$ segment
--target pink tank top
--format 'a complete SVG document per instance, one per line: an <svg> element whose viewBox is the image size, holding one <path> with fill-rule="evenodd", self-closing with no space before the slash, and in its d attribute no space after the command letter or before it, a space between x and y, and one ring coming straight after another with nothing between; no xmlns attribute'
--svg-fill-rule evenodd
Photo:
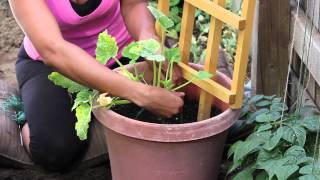
<svg viewBox="0 0 320 180"><path fill-rule="evenodd" d="M118 58L120 58L122 49L129 43L133 40L127 30L122 16L120 10L120 0L102 0L99 6L93 12L86 16L80 17L74 10L69 0L46 0L47 5L56 19L58 23L63 36L65 40L79 46L81 48L87 52L92 56L95 57L95 53L96 45L99 33L107 30L109 34L116 38L119 47L119 51ZM28 37L26 36L24 39L24 47L27 53L32 59L36 60L40 60L42 59L38 52ZM109 62L108 66L112 65L115 62Z"/></svg>

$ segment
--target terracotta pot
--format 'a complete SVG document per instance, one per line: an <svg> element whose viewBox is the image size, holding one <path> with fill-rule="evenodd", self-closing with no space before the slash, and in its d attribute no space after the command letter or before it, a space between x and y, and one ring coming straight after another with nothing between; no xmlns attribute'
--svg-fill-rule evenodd
<svg viewBox="0 0 320 180"><path fill-rule="evenodd" d="M226 104L216 100L214 105L223 111L219 115L203 121L194 123L173 125L175 124L165 125L142 122L125 117L112 111L101 108L94 111L96 118L105 126L105 130L108 146L113 180L212 180L217 179L223 150L228 129L234 124L239 115L239 110L230 110ZM188 98L195 99L199 99L199 89L192 85L185 89ZM218 72L216 80L227 87L230 86L230 78ZM200 65L192 65L194 68L201 69Z"/></svg>

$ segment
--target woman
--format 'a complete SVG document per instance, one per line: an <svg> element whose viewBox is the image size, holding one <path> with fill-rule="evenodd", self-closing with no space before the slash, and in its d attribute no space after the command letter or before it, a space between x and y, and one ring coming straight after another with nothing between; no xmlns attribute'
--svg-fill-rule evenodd
<svg viewBox="0 0 320 180"><path fill-rule="evenodd" d="M170 117L178 112L183 103L183 93L173 93L160 88L152 87L128 80L100 64L94 58L97 39L99 33L107 29L110 34L116 38L120 50L133 40L140 40L153 38L158 40L154 27L154 21L147 8L147 2L143 0L38 0L29 1L9 0L11 7L17 21L26 35L18 57L16 65L17 77L22 97L24 102L27 122L22 129L24 144L34 161L48 170L62 170L70 166L86 148L86 142L80 142L75 133L74 126L76 119L74 113L70 112L71 106L71 100L66 90L52 84L48 79L48 74L55 70L80 83L103 92L107 92L113 95L127 99L140 106L164 116ZM110 68L116 67L109 63Z"/></svg>

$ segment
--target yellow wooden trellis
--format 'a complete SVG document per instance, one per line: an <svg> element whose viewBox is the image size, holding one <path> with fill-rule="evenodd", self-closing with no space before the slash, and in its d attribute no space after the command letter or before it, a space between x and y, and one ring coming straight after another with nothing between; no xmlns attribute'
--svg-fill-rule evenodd
<svg viewBox="0 0 320 180"><path fill-rule="evenodd" d="M213 96L218 98L224 102L229 104L232 109L241 108L244 90L244 84L248 62L248 58L250 47L251 37L253 25L254 13L256 0L243 0L242 7L242 12L240 16L231 12L225 8L225 0L215 0L211 1L207 0L184 0L183 12L179 44L182 56L182 61L178 65L182 68L183 76L185 79L189 80L197 74L197 71L188 66L188 61L190 57L191 40L192 36L195 18L195 10L199 9L211 15L210 29L209 33L204 70L214 74L217 69L219 48L223 23L225 23L239 30L233 76L230 90L226 88L214 81L214 79L210 79L199 81L194 81L195 85L199 86L202 90L199 103L198 119L199 121L210 117L212 101ZM166 14L169 12L169 0L158 0L158 8ZM163 37L163 32L157 26L157 32Z"/></svg>

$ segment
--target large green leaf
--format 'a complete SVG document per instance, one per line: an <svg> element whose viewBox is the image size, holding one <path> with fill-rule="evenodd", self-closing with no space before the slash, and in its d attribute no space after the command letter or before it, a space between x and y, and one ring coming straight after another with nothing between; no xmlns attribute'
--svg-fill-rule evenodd
<svg viewBox="0 0 320 180"><path fill-rule="evenodd" d="M299 169L299 166L295 165L286 165L279 167L280 168L275 167L275 173L278 179L279 180L286 180Z"/></svg>
<svg viewBox="0 0 320 180"><path fill-rule="evenodd" d="M157 52L157 50L158 52L160 48L160 44L157 40L153 39L150 39L146 40L138 41L138 44L143 47L144 50L150 52L148 53L153 53L153 54Z"/></svg>
<svg viewBox="0 0 320 180"><path fill-rule="evenodd" d="M251 104L252 104L256 103L264 98L264 95L256 95L251 98L250 99L248 103Z"/></svg>
<svg viewBox="0 0 320 180"><path fill-rule="evenodd" d="M165 58L170 62L174 62L176 63L180 62L181 58L180 49L178 48L169 48L171 49L166 49L164 53Z"/></svg>
<svg viewBox="0 0 320 180"><path fill-rule="evenodd" d="M280 128L283 129L283 134L282 138L287 141L293 144L294 144L296 139L295 134L295 133L292 128L288 127L289 126L284 126Z"/></svg>
<svg viewBox="0 0 320 180"><path fill-rule="evenodd" d="M259 162L263 162L267 161L271 159L279 159L283 156L282 155L279 150L275 150L269 151L262 149L261 149L258 154L257 160L258 164Z"/></svg>
<svg viewBox="0 0 320 180"><path fill-rule="evenodd" d="M262 171L256 176L255 180L267 180L268 179L268 175L265 171Z"/></svg>
<svg viewBox="0 0 320 180"><path fill-rule="evenodd" d="M275 174L274 168L276 168L276 163L277 165L278 160L270 159L270 160L262 162L259 162L258 167L258 169L262 169L266 171L268 175L269 179L270 180L272 179Z"/></svg>
<svg viewBox="0 0 320 180"><path fill-rule="evenodd" d="M270 130L272 127L272 125L270 124L264 124L260 126L259 127L257 131L258 132L267 131L265 130Z"/></svg>
<svg viewBox="0 0 320 180"><path fill-rule="evenodd" d="M239 167L240 167L241 163L242 165L242 159L241 161L233 162L232 164L228 169L227 174L229 174L234 171Z"/></svg>
<svg viewBox="0 0 320 180"><path fill-rule="evenodd" d="M234 180L253 180L253 178L252 173L253 173L255 169L254 166L256 165L250 165L249 167L243 170L236 175L233 179Z"/></svg>
<svg viewBox="0 0 320 180"><path fill-rule="evenodd" d="M320 178L320 176L313 175L307 174L309 175L304 175L299 177L299 180L319 180Z"/></svg>
<svg viewBox="0 0 320 180"><path fill-rule="evenodd" d="M137 60L140 56L136 54L132 53L130 53L130 49L133 47L138 45L138 44L137 42L133 42L131 43L127 46L126 46L122 52L122 56L125 57L126 57L132 60Z"/></svg>
<svg viewBox="0 0 320 180"><path fill-rule="evenodd" d="M89 122L90 124L91 118L92 107L90 104L86 103L84 104L82 104L76 108L76 113L77 121L75 127L77 134L80 140L85 140L87 139L87 135L89 127Z"/></svg>
<svg viewBox="0 0 320 180"><path fill-rule="evenodd" d="M263 147L267 150L270 151L274 149L278 144L283 135L283 133L282 129L279 128L271 139L265 143Z"/></svg>
<svg viewBox="0 0 320 180"><path fill-rule="evenodd" d="M247 123L249 123L249 124L254 122L255 121L256 121L257 116L259 116L261 114L269 113L269 110L265 108L261 109L259 109L259 110L253 113L250 113L248 119L247 118Z"/></svg>
<svg viewBox="0 0 320 180"><path fill-rule="evenodd" d="M57 72L52 72L48 77L48 79L54 83L55 85L60 86L67 89L69 93L74 93L79 92L83 90L88 90L88 88L73 81L69 79Z"/></svg>
<svg viewBox="0 0 320 180"><path fill-rule="evenodd" d="M284 155L284 157L288 158L288 160L287 164L290 165L298 165L309 160L310 160L310 159L306 157L306 153L303 147L297 146L298 145L294 146L293 146L288 149L287 150Z"/></svg>
<svg viewBox="0 0 320 180"><path fill-rule="evenodd" d="M256 117L256 122L263 123L268 122L272 122L278 120L281 116L279 112L268 112L270 113L265 113L261 114Z"/></svg>
<svg viewBox="0 0 320 180"><path fill-rule="evenodd" d="M115 38L110 36L107 32L103 32L99 34L96 51L96 58L101 64L105 65L112 57L116 57L116 56L118 52L118 48L117 43Z"/></svg>
<svg viewBox="0 0 320 180"><path fill-rule="evenodd" d="M256 106L261 107L263 107L271 105L271 102L268 100L264 100L259 102L258 103L257 101Z"/></svg>
<svg viewBox="0 0 320 180"><path fill-rule="evenodd" d="M279 180L285 180L289 178L292 174L296 172L299 168L297 160L305 157L306 156L305 152L303 148L298 146L294 146L288 149L283 157L279 156L280 154L277 155L277 152L271 153L266 152L262 153L259 153L258 160L258 168L260 169L264 169L268 174L270 180L275 174Z"/></svg>
<svg viewBox="0 0 320 180"><path fill-rule="evenodd" d="M159 51L160 47L160 46L159 42L153 39L148 39L150 40L144 40L136 42L130 45L130 49L129 47L126 51L129 51L125 54L132 56L130 57L136 56L143 57L147 59L148 60L160 62L165 60L165 57L156 53Z"/></svg>
<svg viewBox="0 0 320 180"><path fill-rule="evenodd" d="M269 179L270 180L276 175L279 180L287 180L289 176L290 176L294 173L299 169L299 166L292 164L294 165L289 165L285 164L291 159L289 158L282 158L280 159L271 159L267 161L261 162L259 162L258 167L258 169L263 169L268 173Z"/></svg>
<svg viewBox="0 0 320 180"><path fill-rule="evenodd" d="M161 62L165 61L165 57L161 55L156 55L158 54L154 55L149 55L145 57L146 59L152 61Z"/></svg>
<svg viewBox="0 0 320 180"><path fill-rule="evenodd" d="M303 121L302 126L306 127L309 131L315 132L320 129L320 116L310 116L303 119Z"/></svg>
<svg viewBox="0 0 320 180"><path fill-rule="evenodd" d="M166 29L166 30L174 26L174 22L168 17L163 13L157 9L151 6L148 6L148 8L157 21L158 21L162 28Z"/></svg>
<svg viewBox="0 0 320 180"><path fill-rule="evenodd" d="M302 127L298 125L294 126L292 128L296 137L296 140L298 144L299 145L303 147L305 145L306 139L306 130Z"/></svg>
<svg viewBox="0 0 320 180"><path fill-rule="evenodd" d="M85 90L81 90L83 91L78 92L75 101L74 99L74 104L72 108L72 110L76 109L78 106L82 104L91 102L94 97L95 93L93 91Z"/></svg>
<svg viewBox="0 0 320 180"><path fill-rule="evenodd" d="M258 147L262 144L268 139L269 139L271 135L270 132L266 131L262 132L253 134L246 139L247 140L243 142L242 145L237 146L234 151L234 159L233 157L234 162L241 161L247 157L250 154L258 150Z"/></svg>
<svg viewBox="0 0 320 180"><path fill-rule="evenodd" d="M282 112L282 110L287 111L285 110L289 110L288 109L287 105L283 105L283 103L273 103L270 108L271 112L272 111Z"/></svg>
<svg viewBox="0 0 320 180"><path fill-rule="evenodd" d="M312 164L314 163L301 167L303 168L300 168L299 173L303 175L313 175L319 178L320 178L320 163L318 163Z"/></svg>
<svg viewBox="0 0 320 180"><path fill-rule="evenodd" d="M238 141L235 143L229 148L227 156L228 156L229 159L234 153L236 148L237 150L238 146L242 146L243 142L244 141Z"/></svg>
<svg viewBox="0 0 320 180"><path fill-rule="evenodd" d="M303 147L297 146L293 146L289 148L285 153L285 157L293 156L294 157L301 158L306 157L306 153Z"/></svg>

